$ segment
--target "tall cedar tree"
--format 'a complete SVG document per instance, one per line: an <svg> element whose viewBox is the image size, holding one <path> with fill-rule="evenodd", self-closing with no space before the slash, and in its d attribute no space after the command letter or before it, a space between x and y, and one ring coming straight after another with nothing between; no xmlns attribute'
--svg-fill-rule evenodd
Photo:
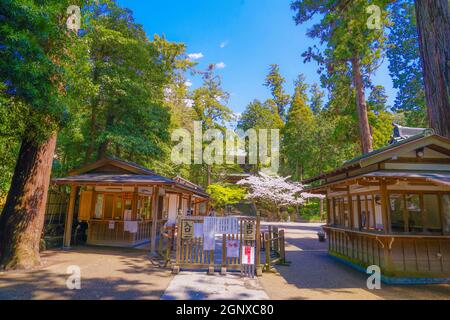
<svg viewBox="0 0 450 320"><path fill-rule="evenodd" d="M315 121L313 112L308 105L307 88L304 76L301 74L295 82L295 91L292 97L285 127L283 129L284 136L282 149L291 172L295 172L294 178L299 182L303 179L306 165L311 164L313 153L313 145L315 130Z"/></svg>
<svg viewBox="0 0 450 320"><path fill-rule="evenodd" d="M422 67L420 59L420 54L415 11L414 0L405 0L403 1L396 1L389 5L389 18L390 22L386 53L389 61L389 72L394 86L397 90L393 111L404 114L404 125L415 127L427 127L427 119Z"/></svg>
<svg viewBox="0 0 450 320"><path fill-rule="evenodd" d="M367 153L373 150L372 136L368 118L368 110L365 95L365 89L368 85L367 78L373 71L380 56L383 48L384 37L383 28L385 20L384 10L380 10L378 25L374 28L369 28L367 23L371 17L366 11L370 5L378 5L380 9L384 9L388 1L384 0L375 1L363 0L344 1L340 0L331 1L319 0L299 0L292 3L291 7L296 13L294 19L297 24L305 23L317 15L321 16L320 22L314 25L308 32L308 36L320 39L321 43L325 43L326 47L322 53L317 53L311 48L303 55L308 59L313 58L326 67L328 72L332 73L343 64L347 64L351 67L353 82L356 92L356 100L359 123L359 134L362 153Z"/></svg>
<svg viewBox="0 0 450 320"><path fill-rule="evenodd" d="M52 163L56 142L57 132L65 117L65 89L67 84L63 65L68 59L70 41L76 41L76 35L68 31L66 27L67 16L66 11L69 5L77 4L77 1L46 0L48 1L3 0L0 4L0 15L2 19L2 28L0 28L0 49L2 58L0 62L0 82L6 84L5 95L11 99L23 104L26 115L24 119L26 128L21 137L21 144L9 192L0 219L0 264L4 269L31 268L40 264L39 247L44 220L45 208Z"/></svg>
<svg viewBox="0 0 450 320"><path fill-rule="evenodd" d="M269 69L269 73L266 77L264 85L270 89L272 96L271 102L275 105L276 112L277 112L281 120L284 121L286 116L286 108L289 103L290 95L286 93L284 89L285 79L281 76L278 64L272 64Z"/></svg>
<svg viewBox="0 0 450 320"><path fill-rule="evenodd" d="M113 1L102 0L97 2L90 11L91 17L86 32L91 41L90 50L91 59L93 66L92 81L98 88L97 94L93 96L87 109L84 130L86 141L84 162L86 163L112 155L128 160L142 163L148 158L162 156L162 148L169 140L168 127L170 123L170 116L167 108L163 106L163 89L168 81L165 70L165 64L161 62L158 47L149 41L141 25L135 23L131 11L120 7Z"/></svg>
<svg viewBox="0 0 450 320"><path fill-rule="evenodd" d="M202 86L194 90L192 94L193 108L196 114L196 120L202 122L202 130L216 129L224 131L227 122L233 118L233 114L227 105L229 94L222 89L221 82L221 77L215 74L214 71L215 66L212 63L203 73L203 82ZM212 183L212 177L214 165L205 165L195 166L195 170L200 172L206 170L205 181L202 183L207 186ZM197 182L199 177L196 178Z"/></svg>
<svg viewBox="0 0 450 320"><path fill-rule="evenodd" d="M424 76L425 93L429 123L436 133L446 137L450 137L450 31L450 23L449 4L448 0L416 0L415 3L417 23L419 38L419 44Z"/></svg>

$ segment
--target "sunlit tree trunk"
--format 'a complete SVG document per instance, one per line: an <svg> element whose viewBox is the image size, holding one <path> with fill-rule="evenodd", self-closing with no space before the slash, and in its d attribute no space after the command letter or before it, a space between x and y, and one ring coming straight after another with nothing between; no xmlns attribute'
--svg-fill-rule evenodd
<svg viewBox="0 0 450 320"><path fill-rule="evenodd" d="M52 164L56 143L56 132L39 145L33 139L23 138L6 203L0 217L0 266L5 269L28 269L40 265L39 247L44 223L45 210Z"/></svg>
<svg viewBox="0 0 450 320"><path fill-rule="evenodd" d="M359 123L359 131L361 147L362 154L370 153L373 149L372 142L372 137L368 119L368 111L365 96L363 78L361 73L361 69L360 62L358 58L353 58L352 63L353 79L355 87L356 93L356 97L357 111Z"/></svg>
<svg viewBox="0 0 450 320"><path fill-rule="evenodd" d="M443 136L450 137L450 101L449 103L450 85L450 28L449 5L447 0L415 0L417 25L419 36L419 43L421 59L423 67L425 91L427 110L430 127L434 129L436 133Z"/></svg>

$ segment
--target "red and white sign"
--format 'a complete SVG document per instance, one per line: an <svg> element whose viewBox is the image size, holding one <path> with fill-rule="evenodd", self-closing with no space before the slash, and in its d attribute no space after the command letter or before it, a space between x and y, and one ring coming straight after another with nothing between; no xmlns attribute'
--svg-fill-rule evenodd
<svg viewBox="0 0 450 320"><path fill-rule="evenodd" d="M241 261L243 265L254 265L255 263L255 252L254 247L250 246L243 246L242 249L242 254Z"/></svg>

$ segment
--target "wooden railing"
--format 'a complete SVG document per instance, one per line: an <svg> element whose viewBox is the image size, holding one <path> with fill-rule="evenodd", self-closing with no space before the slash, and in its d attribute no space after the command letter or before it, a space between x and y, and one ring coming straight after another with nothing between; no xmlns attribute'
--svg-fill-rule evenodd
<svg viewBox="0 0 450 320"><path fill-rule="evenodd" d="M415 275L413 274L428 275L432 273L447 276L450 274L450 236L446 235L434 235L424 234L420 235L410 234L379 234L372 232L366 232L348 229L325 226L324 229L327 233L328 243L328 249L331 254L350 261L353 263L366 267L370 265L379 265L385 273Z"/></svg>
<svg viewBox="0 0 450 320"><path fill-rule="evenodd" d="M285 237L284 230L279 230L277 227L269 226L267 231L260 234L261 238L262 250L264 250L265 255L265 259L263 271L270 271L275 264L287 264L285 253Z"/></svg>
<svg viewBox="0 0 450 320"><path fill-rule="evenodd" d="M158 245L158 253L160 257L164 260L164 267L167 267L171 261L172 253L175 248L176 225L170 226L164 226L164 225L160 227L160 233Z"/></svg>
<svg viewBox="0 0 450 320"><path fill-rule="evenodd" d="M241 250L238 257L232 258L227 257L226 248L226 240L239 240L240 250L242 245L254 247L255 257L255 264L256 274L260 276L260 240L259 236L260 230L260 222L258 217L237 216L239 227L239 234L222 234L222 246L216 245L213 250L204 251L203 246L204 236L185 239L178 233L176 236L176 243L175 260L173 264L173 272L178 273L181 268L192 269L207 269L209 273L213 273L215 269L219 269L222 274L228 269L233 270L242 270L243 265L241 259ZM182 221L189 221L201 224L205 221L203 216L190 216L188 217L178 217L177 230L181 230ZM248 223L252 224L256 235L252 240L244 238L244 225Z"/></svg>
<svg viewBox="0 0 450 320"><path fill-rule="evenodd" d="M109 220L89 220L88 237L88 244L130 246L150 240L152 222L150 220L138 221L137 233L133 233L124 230L124 226L125 222L121 220L114 221L114 228L109 228Z"/></svg>

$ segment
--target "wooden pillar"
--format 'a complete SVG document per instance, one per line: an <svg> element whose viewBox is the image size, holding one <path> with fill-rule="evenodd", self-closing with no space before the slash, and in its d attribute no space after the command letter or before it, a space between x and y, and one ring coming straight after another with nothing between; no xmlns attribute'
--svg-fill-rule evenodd
<svg viewBox="0 0 450 320"><path fill-rule="evenodd" d="M362 220L362 213L361 200L361 196L359 195L357 195L357 205L358 223L358 230L359 230L363 229Z"/></svg>
<svg viewBox="0 0 450 320"><path fill-rule="evenodd" d="M330 201L328 197L328 192L327 190L326 199L325 197L327 212L327 225L330 225L331 223L331 212Z"/></svg>
<svg viewBox="0 0 450 320"><path fill-rule="evenodd" d="M347 186L347 192L349 216L350 222L349 220L349 225L351 229L354 229L354 214L353 205L352 196L350 192L350 186Z"/></svg>
<svg viewBox="0 0 450 320"><path fill-rule="evenodd" d="M208 198L206 201L206 211L205 215L207 216L209 215L210 207L210 202Z"/></svg>
<svg viewBox="0 0 450 320"><path fill-rule="evenodd" d="M178 206L177 211L178 209L177 216L182 215L183 215L182 208L182 203L183 195L184 194L180 193L178 195Z"/></svg>
<svg viewBox="0 0 450 320"><path fill-rule="evenodd" d="M136 220L137 219L138 205L138 188L136 187L134 187L134 189L132 201L132 212L131 214L132 220Z"/></svg>
<svg viewBox="0 0 450 320"><path fill-rule="evenodd" d="M70 195L68 208L66 214L65 224L64 235L63 247L68 248L69 248L71 244L71 240L72 228L74 214L75 204L76 195L78 187L77 185L72 185Z"/></svg>
<svg viewBox="0 0 450 320"><path fill-rule="evenodd" d="M152 254L156 254L156 237L158 229L157 226L158 217L159 197L159 186L155 186L153 189L153 193L152 198L153 198L152 205L152 219L151 240L151 252Z"/></svg>
<svg viewBox="0 0 450 320"><path fill-rule="evenodd" d="M320 220L323 221L324 208L324 204L323 203L324 199L321 198L319 201L321 202L319 204L320 206L319 212L320 216Z"/></svg>
<svg viewBox="0 0 450 320"><path fill-rule="evenodd" d="M256 258L255 256L256 274L258 276L262 276L262 270L260 253L261 251L261 234L260 221L260 217L257 213L256 222L256 230L255 235L256 233Z"/></svg>
<svg viewBox="0 0 450 320"><path fill-rule="evenodd" d="M188 210L190 210L192 205L192 196L190 193L188 196Z"/></svg>
<svg viewBox="0 0 450 320"><path fill-rule="evenodd" d="M386 234L391 232L391 226L389 221L388 206L388 200L387 187L386 182L382 179L380 186L381 207L382 215L382 222L385 235Z"/></svg>

